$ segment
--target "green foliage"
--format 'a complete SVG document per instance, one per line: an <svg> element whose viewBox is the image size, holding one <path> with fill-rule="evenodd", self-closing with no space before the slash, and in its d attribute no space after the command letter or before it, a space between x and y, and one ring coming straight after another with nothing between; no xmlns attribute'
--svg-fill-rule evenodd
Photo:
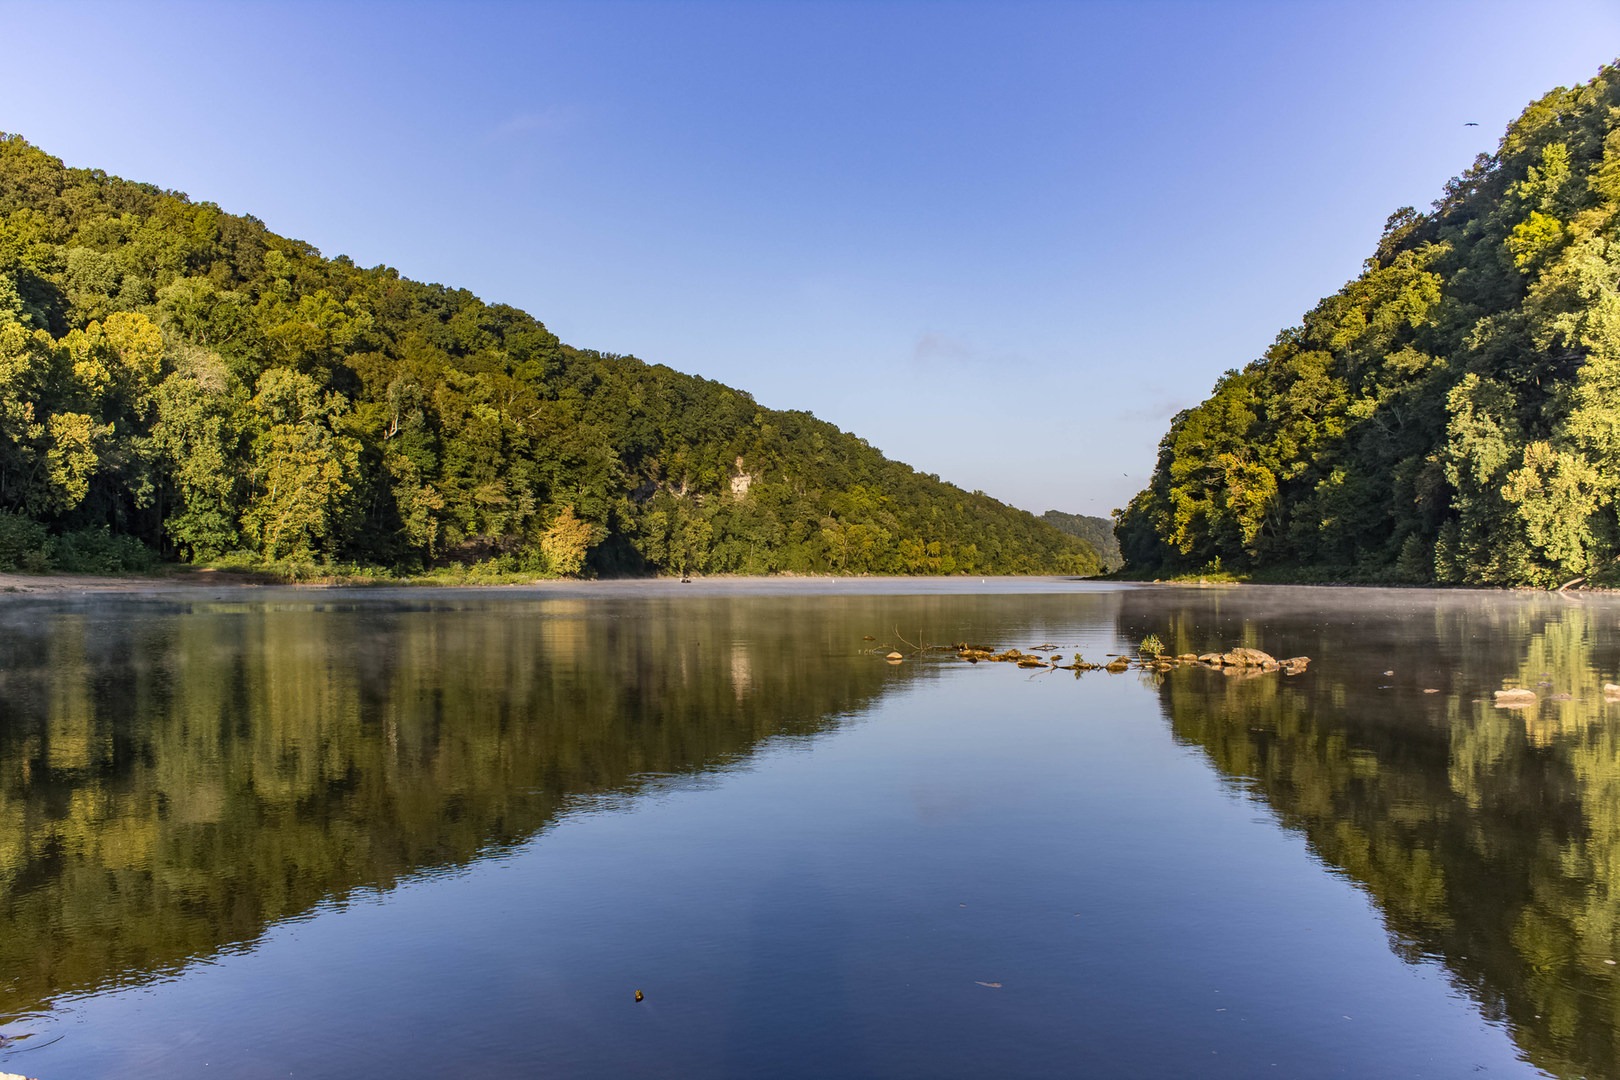
<svg viewBox="0 0 1620 1080"><path fill-rule="evenodd" d="M1024 513L925 476L807 414L762 409L744 392L626 357L567 347L529 315L455 289L409 281L387 267L365 269L178 194L64 166L17 137L0 135L0 510L24 515L57 534L104 526L173 558L212 561L231 555L259 566L384 566L404 573L477 566L521 573L1096 573L1093 548Z"/></svg>
<svg viewBox="0 0 1620 1080"><path fill-rule="evenodd" d="M262 376L250 405L258 432L253 442L249 475L253 495L242 519L243 529L258 551L270 559L310 558L317 552L335 552L347 523L354 476L359 466L360 442L336 433L331 425L345 410L346 404L337 394L325 394L311 377L283 368L271 368Z"/></svg>
<svg viewBox="0 0 1620 1080"><path fill-rule="evenodd" d="M1070 514L1050 509L1041 516L1042 520L1063 532L1081 539L1094 549L1104 570L1117 569L1124 562L1114 530L1114 524L1110 519L1083 515Z"/></svg>
<svg viewBox="0 0 1620 1080"><path fill-rule="evenodd" d="M24 571L39 572L49 568L45 553L46 531L43 526L23 515L7 511L0 511L0 571Z"/></svg>
<svg viewBox="0 0 1620 1080"><path fill-rule="evenodd" d="M50 540L48 546L48 562L56 570L78 573L116 574L150 571L157 563L156 554L134 537L112 533L107 526L65 533Z"/></svg>
<svg viewBox="0 0 1620 1080"><path fill-rule="evenodd" d="M172 507L162 526L168 540L189 558L207 561L237 547L240 538L239 525L245 497L245 483L232 466L244 456L247 410L246 394L234 388L223 363L215 356L198 351L185 356L155 390L156 418L151 433L172 493Z"/></svg>
<svg viewBox="0 0 1620 1080"><path fill-rule="evenodd" d="M1620 68L1609 66L1586 86L1556 91L1530 106L1509 129L1497 151L1451 182L1430 213L1398 210L1362 274L1319 304L1248 368L1222 376L1211 397L1173 420L1148 487L1115 516L1120 546L1134 574L1160 576L1185 574L1219 559L1241 575L1547 586L1605 569L1620 558L1620 178Z"/></svg>

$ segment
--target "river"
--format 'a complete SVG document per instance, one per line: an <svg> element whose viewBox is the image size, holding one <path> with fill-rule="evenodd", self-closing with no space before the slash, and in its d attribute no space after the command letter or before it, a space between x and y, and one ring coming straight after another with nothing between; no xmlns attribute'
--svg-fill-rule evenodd
<svg viewBox="0 0 1620 1080"><path fill-rule="evenodd" d="M1602 688L1620 680L1620 598L1460 591L1124 586L1056 579L587 583L511 589L206 589L0 598L0 1070L36 1077L681 1076L1515 1077L1620 1075L1620 707ZM974 664L916 646L965 642L1106 660L1151 635L1179 653L1242 645L1314 659L1304 674L1231 675L1199 667L1116 674ZM1496 708L1494 689L1534 689L1534 707Z"/></svg>

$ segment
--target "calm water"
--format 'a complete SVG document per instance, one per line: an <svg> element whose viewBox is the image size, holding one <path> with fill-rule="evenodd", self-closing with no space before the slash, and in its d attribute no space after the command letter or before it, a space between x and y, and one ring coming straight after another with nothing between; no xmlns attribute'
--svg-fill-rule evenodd
<svg viewBox="0 0 1620 1080"><path fill-rule="evenodd" d="M1063 581L609 585L486 593L259 591L0 603L0 1057L0 1070L41 1077L694 1076L1499 1077L1620 1075L1620 702L1605 704L1601 684L1620 681L1620 599L1332 590L1113 588ZM1105 659L1152 632L1178 653L1244 644L1316 658L1306 675L1042 673L930 656L891 666L869 650L882 643L967 641ZM1539 689L1538 708L1500 711L1488 699L1503 684Z"/></svg>

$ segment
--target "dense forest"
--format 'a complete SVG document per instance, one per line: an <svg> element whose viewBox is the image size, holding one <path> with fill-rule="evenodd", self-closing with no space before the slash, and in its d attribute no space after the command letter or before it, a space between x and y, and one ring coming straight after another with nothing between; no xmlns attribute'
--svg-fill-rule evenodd
<svg viewBox="0 0 1620 1080"><path fill-rule="evenodd" d="M452 288L410 281L387 267L364 269L203 201L64 164L15 136L0 135L0 569L133 569L159 558L254 565L343 564L411 572L459 564L520 573L1092 573L1099 567L1092 548L1029 515L909 468L807 413L763 409L744 392L632 358L568 347L526 313Z"/></svg>
<svg viewBox="0 0 1620 1080"><path fill-rule="evenodd" d="M1119 540L1130 568L1149 574L1228 570L1299 578L1551 586L1614 570L1620 541L1620 69L1610 65L1586 85L1553 91L1530 105L1508 129L1494 154L1480 156L1425 214L1405 207L1392 215L1364 272L1285 331L1258 361L1222 376L1208 400L1177 415L1162 442L1151 484L1117 515Z"/></svg>
<svg viewBox="0 0 1620 1080"><path fill-rule="evenodd" d="M1071 514L1055 510L1049 510L1041 515L1041 519L1059 530L1086 541L1097 553L1104 570L1118 569L1123 562L1112 520L1093 516Z"/></svg>

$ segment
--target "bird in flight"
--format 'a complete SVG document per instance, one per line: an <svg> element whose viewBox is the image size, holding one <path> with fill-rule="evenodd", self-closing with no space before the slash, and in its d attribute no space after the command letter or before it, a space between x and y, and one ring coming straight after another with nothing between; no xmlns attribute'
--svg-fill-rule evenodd
<svg viewBox="0 0 1620 1080"><path fill-rule="evenodd" d="M1479 126L1478 122L1465 122L1464 126Z"/></svg>

